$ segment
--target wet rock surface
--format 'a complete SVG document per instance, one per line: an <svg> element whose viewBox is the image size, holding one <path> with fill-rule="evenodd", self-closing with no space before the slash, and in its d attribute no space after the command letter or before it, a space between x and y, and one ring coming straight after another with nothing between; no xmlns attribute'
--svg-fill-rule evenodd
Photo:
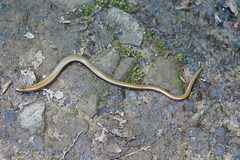
<svg viewBox="0 0 240 160"><path fill-rule="evenodd" d="M125 81L128 77L128 75L133 67L134 67L137 61L135 58L125 58L121 60L118 66L115 71L114 78L114 79L122 81Z"/></svg>
<svg viewBox="0 0 240 160"><path fill-rule="evenodd" d="M83 7L84 3L86 5L84 6L90 7L94 7L94 5L95 1L93 0L53 0L52 3L54 4L66 6L68 10L72 10L76 8L76 7L78 8Z"/></svg>
<svg viewBox="0 0 240 160"><path fill-rule="evenodd" d="M144 29L143 25L140 23L130 15L117 8L113 7L108 10L107 17L109 22L107 23L111 24L115 24L115 26L116 26L120 25L119 32L118 31L119 37L119 39L120 43L138 46L142 45L141 44L143 39Z"/></svg>
<svg viewBox="0 0 240 160"><path fill-rule="evenodd" d="M90 95L87 99L83 99L79 101L76 105L76 109L77 107L80 111L81 110L87 114L88 114L89 117L92 118L97 114L97 106L98 96L96 95L92 95L94 94Z"/></svg>
<svg viewBox="0 0 240 160"><path fill-rule="evenodd" d="M170 91L174 94L179 95L183 94L182 87L182 83L178 76L182 71L181 70L181 65L177 58L175 57L168 57L166 60L164 57L160 57L158 58L157 58L150 70L146 76L143 81L144 83L153 85L158 86L160 86L165 89Z"/></svg>
<svg viewBox="0 0 240 160"><path fill-rule="evenodd" d="M22 127L22 128L30 130L34 133L41 133L44 128L44 117L45 103L40 101L37 102L29 105L30 106L25 107L23 111L21 112L20 113L18 117L20 123Z"/></svg>
<svg viewBox="0 0 240 160"><path fill-rule="evenodd" d="M113 73L116 68L118 64L119 58L120 57L118 52L113 48L110 48L106 49L103 53L99 54L99 55L96 59L95 65L99 68L105 73L109 75L113 74Z"/></svg>
<svg viewBox="0 0 240 160"><path fill-rule="evenodd" d="M0 159L133 159L239 159L240 113L239 109L240 89L239 21L239 1L199 1L188 3L191 1L180 2L174 1L144 0L126 1L115 5L113 0L108 2L92 1L59 0L49 1L23 1L9 0L0 2L0 91L7 81L12 80L11 84L4 94L0 96ZM35 75L34 81L40 81L50 74L56 65L65 57L72 54L77 54L85 56L104 72L110 76L122 81L133 79L132 83L156 85L178 95L184 92L187 84L201 65L203 70L194 85L189 97L182 101L175 101L153 91L133 90L112 85L100 79L84 66L74 63L66 67L55 82L48 86L46 91L40 91L32 93L19 93L14 90L25 82L21 76L21 70L27 70ZM61 99L51 98L51 92L64 94ZM29 75L27 79L33 79Z"/></svg>

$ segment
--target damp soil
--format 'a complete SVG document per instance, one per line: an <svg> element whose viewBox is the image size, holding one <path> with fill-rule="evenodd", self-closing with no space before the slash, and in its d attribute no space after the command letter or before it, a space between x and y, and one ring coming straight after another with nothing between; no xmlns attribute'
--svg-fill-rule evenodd
<svg viewBox="0 0 240 160"><path fill-rule="evenodd" d="M161 1L157 0L132 0L126 1L129 9L120 8L123 4L116 5L108 3L99 4L91 0L79 1L79 5L74 1L55 0L51 1L9 0L0 0L0 87L10 80L13 81L4 94L0 96L0 159L143 159L147 160L174 159L240 159L240 53L240 19L238 13L240 4L237 0L227 1L187 1L183 3L172 0ZM186 88L187 84L198 69L202 66L203 70L194 85L189 97L182 101L175 101L153 91L135 90L114 86L100 79L84 66L74 63L65 68L57 80L44 90L32 93L19 93L14 90L19 86L37 82L48 76L57 64L65 57L74 54L82 55L87 58L108 75L117 79L133 83L144 84L148 83L162 87L174 94L182 94Z"/></svg>

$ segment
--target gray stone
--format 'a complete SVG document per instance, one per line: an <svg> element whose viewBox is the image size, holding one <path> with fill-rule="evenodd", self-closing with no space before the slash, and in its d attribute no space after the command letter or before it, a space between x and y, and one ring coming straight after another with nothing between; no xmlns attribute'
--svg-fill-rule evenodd
<svg viewBox="0 0 240 160"><path fill-rule="evenodd" d="M75 8L79 8L83 6L84 4L88 7L90 7L88 8L94 7L95 3L94 0L52 0L52 2L57 4L57 3L61 2L59 3L66 5L66 7L70 10Z"/></svg>
<svg viewBox="0 0 240 160"><path fill-rule="evenodd" d="M229 131L235 135L240 136L240 124L237 118L238 117L236 117L232 115L230 115L229 123L226 124L228 125L226 125Z"/></svg>
<svg viewBox="0 0 240 160"><path fill-rule="evenodd" d="M219 156L223 156L224 154L225 147L222 145L218 145L214 147L214 151L215 150L213 153L214 155Z"/></svg>
<svg viewBox="0 0 240 160"><path fill-rule="evenodd" d="M183 87L182 82L179 78L178 76L181 71L181 66L179 61L174 57L169 57L166 59L162 57L159 57L155 62L151 69L148 73L146 77L144 78L143 82L149 84L155 85L159 87L163 88L169 91L173 94L180 95L183 93Z"/></svg>
<svg viewBox="0 0 240 160"><path fill-rule="evenodd" d="M96 37L96 41L104 47L108 46L107 45L112 43L113 39L112 35L110 34L108 30L103 29L99 29L95 31L97 36Z"/></svg>
<svg viewBox="0 0 240 160"><path fill-rule="evenodd" d="M26 107L24 109L20 114L18 118L22 127L26 129L30 130L30 131L38 134L42 132L44 128L44 116L45 106L45 102L40 101L38 102L33 103Z"/></svg>
<svg viewBox="0 0 240 160"><path fill-rule="evenodd" d="M119 62L119 58L120 58L118 53L117 52L114 48L110 48L108 49L107 49L96 58L96 62L95 65L105 73L108 75L114 74L113 73L117 66Z"/></svg>
<svg viewBox="0 0 240 160"><path fill-rule="evenodd" d="M132 104L129 104L125 106L124 109L125 114L126 112L126 117L131 118L129 119L134 119L140 116L141 116L141 114L136 106Z"/></svg>
<svg viewBox="0 0 240 160"><path fill-rule="evenodd" d="M95 117L93 116L97 114L97 106L98 96L94 94L90 95L89 97L79 100L79 101L76 105L77 108L83 111L91 118Z"/></svg>
<svg viewBox="0 0 240 160"><path fill-rule="evenodd" d="M240 46L240 35L235 35L237 36L234 36L233 40L233 44L238 47Z"/></svg>
<svg viewBox="0 0 240 160"><path fill-rule="evenodd" d="M53 123L56 124L56 125L58 132L59 135L65 134L66 135L73 138L81 131L83 131L83 133L87 132L88 128L88 125L86 121L82 119L77 117L78 116L68 110L65 110L60 108L57 115L53 117Z"/></svg>
<svg viewBox="0 0 240 160"><path fill-rule="evenodd" d="M121 27L121 30L122 34L119 38L120 43L125 44L140 46L142 42L145 31L144 26L140 23L133 17L129 14L117 8L113 8L115 7L108 9L107 17L109 22L109 24L114 24Z"/></svg>
<svg viewBox="0 0 240 160"><path fill-rule="evenodd" d="M131 102L136 102L138 100L138 96L136 92L133 90L127 90L126 92L126 96L125 100Z"/></svg>
<svg viewBox="0 0 240 160"><path fill-rule="evenodd" d="M194 114L189 122L190 122L191 125L196 126L200 123L201 123L202 120L205 113L205 112L204 108L203 110L201 110Z"/></svg>
<svg viewBox="0 0 240 160"><path fill-rule="evenodd" d="M122 59L120 63L115 72L114 79L120 80L121 81L125 81L127 79L128 75L128 74L134 66L136 63L138 61L134 58L125 58L123 59Z"/></svg>
<svg viewBox="0 0 240 160"><path fill-rule="evenodd" d="M141 151L137 153L132 155L131 158L133 160L151 160L152 159L152 155L149 154L143 151Z"/></svg>
<svg viewBox="0 0 240 160"><path fill-rule="evenodd" d="M70 97L70 101L72 101L72 99L71 98L75 96L80 95L84 96L87 95L93 91L95 91L95 85L94 87L95 82L93 80L93 74L91 74L92 72L83 65L81 65L81 63L74 63L71 65L67 66L59 76L57 80L48 87L49 89L54 91L54 92L58 90L63 91L64 89L64 95L66 95L70 94L72 96L67 96L66 98ZM62 101L59 101L59 107L65 105L66 102Z"/></svg>
<svg viewBox="0 0 240 160"><path fill-rule="evenodd" d="M196 113L194 113L189 122L192 126L195 126L201 123L202 119L203 120L206 113L209 109L211 107L206 103L208 102L202 101L200 102L195 103L195 105L198 110Z"/></svg>
<svg viewBox="0 0 240 160"><path fill-rule="evenodd" d="M118 144L117 143L113 143L111 144L110 144L105 147L105 151L110 153L114 153L114 154L122 152L122 150Z"/></svg>
<svg viewBox="0 0 240 160"><path fill-rule="evenodd" d="M106 27L104 27L102 20L103 15L100 13L95 16L98 16L94 20L91 25L92 27L93 28L89 27L90 31L94 33L94 38L92 39L95 39L97 43L98 44L102 46L103 47L107 47L107 45L111 44L113 40L114 40L112 31L110 30Z"/></svg>

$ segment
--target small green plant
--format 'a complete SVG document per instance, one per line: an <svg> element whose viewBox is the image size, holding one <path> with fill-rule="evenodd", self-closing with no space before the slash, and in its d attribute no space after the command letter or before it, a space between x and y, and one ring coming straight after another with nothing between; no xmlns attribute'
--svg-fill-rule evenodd
<svg viewBox="0 0 240 160"><path fill-rule="evenodd" d="M13 154L13 157L20 157L22 155L18 152L17 152Z"/></svg>
<svg viewBox="0 0 240 160"><path fill-rule="evenodd" d="M186 61L186 58L183 58L182 53L178 53L176 57L177 57L180 62Z"/></svg>
<svg viewBox="0 0 240 160"><path fill-rule="evenodd" d="M119 41L115 46L115 49L118 50L119 54L120 52L120 57L125 57L125 56L137 58L141 57L144 58L146 57L139 51L136 51L138 52L132 50L131 47L127 46L129 47L123 47Z"/></svg>
<svg viewBox="0 0 240 160"><path fill-rule="evenodd" d="M130 47L123 47L120 42L118 42L115 47L115 49L119 51L120 55L120 57L125 57L125 55L130 56L131 56L131 52L132 54L131 49Z"/></svg>
<svg viewBox="0 0 240 160"><path fill-rule="evenodd" d="M144 35L144 39L148 41L150 43L154 42L153 41L152 35L153 36L155 32L148 28L147 27L146 32Z"/></svg>
<svg viewBox="0 0 240 160"><path fill-rule="evenodd" d="M80 8L82 11L82 15L86 16L90 14L90 13L94 11L94 9L92 8L87 7L85 4L81 7Z"/></svg>
<svg viewBox="0 0 240 160"><path fill-rule="evenodd" d="M139 81L140 79L141 81L141 77L143 77L143 75L139 68L137 67L139 66L135 66L130 72L129 77L130 80L128 80L132 83L135 83Z"/></svg>
<svg viewBox="0 0 240 160"><path fill-rule="evenodd" d="M160 39L156 38L158 39L155 39L153 43L154 43L155 48L160 51L166 50L166 49L165 45L164 47Z"/></svg>
<svg viewBox="0 0 240 160"><path fill-rule="evenodd" d="M132 52L131 53L131 48L130 47L126 47L125 50L125 54L128 56L130 56Z"/></svg>
<svg viewBox="0 0 240 160"><path fill-rule="evenodd" d="M106 97L102 98L103 103L104 102L107 102L109 100L107 99L109 98Z"/></svg>
<svg viewBox="0 0 240 160"><path fill-rule="evenodd" d="M178 76L182 76L182 72L178 72Z"/></svg>
<svg viewBox="0 0 240 160"><path fill-rule="evenodd" d="M110 2L110 4L120 9L123 9L127 11L130 11L131 8L130 7L126 1L127 0L100 0L96 0L96 3L99 5L103 4L107 4L108 1Z"/></svg>
<svg viewBox="0 0 240 160"><path fill-rule="evenodd" d="M103 92L103 90L99 88L98 88L95 90L99 93Z"/></svg>
<svg viewBox="0 0 240 160"><path fill-rule="evenodd" d="M129 11L130 10L130 6L127 4L125 0L111 0L110 3L115 6L116 6L121 9L128 10Z"/></svg>
<svg viewBox="0 0 240 160"><path fill-rule="evenodd" d="M36 82L39 82L41 76L36 72L34 72L34 74L36 78Z"/></svg>
<svg viewBox="0 0 240 160"><path fill-rule="evenodd" d="M145 58L145 56L140 52L142 51L139 51L137 52L140 57Z"/></svg>
<svg viewBox="0 0 240 160"><path fill-rule="evenodd" d="M91 81L96 82L97 80L97 76L91 72L90 72L92 76L93 80Z"/></svg>
<svg viewBox="0 0 240 160"><path fill-rule="evenodd" d="M178 53L177 56L178 59L182 59L182 53Z"/></svg>
<svg viewBox="0 0 240 160"><path fill-rule="evenodd" d="M159 45L159 47L160 49L165 50L167 48L162 45Z"/></svg>
<svg viewBox="0 0 240 160"><path fill-rule="evenodd" d="M106 1L108 0L96 0L96 2L99 6L100 5Z"/></svg>

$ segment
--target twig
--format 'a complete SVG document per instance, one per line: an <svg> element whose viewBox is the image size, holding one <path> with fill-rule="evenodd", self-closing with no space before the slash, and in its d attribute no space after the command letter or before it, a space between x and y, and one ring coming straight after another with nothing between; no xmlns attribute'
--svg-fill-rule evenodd
<svg viewBox="0 0 240 160"><path fill-rule="evenodd" d="M146 151L152 146L148 146L146 147L142 147L139 149L131 153L129 153L129 154L124 156L124 158L127 157L132 156L132 155L137 153L141 151Z"/></svg>
<svg viewBox="0 0 240 160"><path fill-rule="evenodd" d="M66 155L75 144L77 142L78 138L79 137L82 132L83 134L83 131L80 131L74 139L72 143L65 152L64 150L63 153L63 154L60 160L64 160L64 159Z"/></svg>
<svg viewBox="0 0 240 160"><path fill-rule="evenodd" d="M2 96L8 88L9 86L12 82L10 79L9 81L4 84L2 88L3 88L1 94Z"/></svg>

